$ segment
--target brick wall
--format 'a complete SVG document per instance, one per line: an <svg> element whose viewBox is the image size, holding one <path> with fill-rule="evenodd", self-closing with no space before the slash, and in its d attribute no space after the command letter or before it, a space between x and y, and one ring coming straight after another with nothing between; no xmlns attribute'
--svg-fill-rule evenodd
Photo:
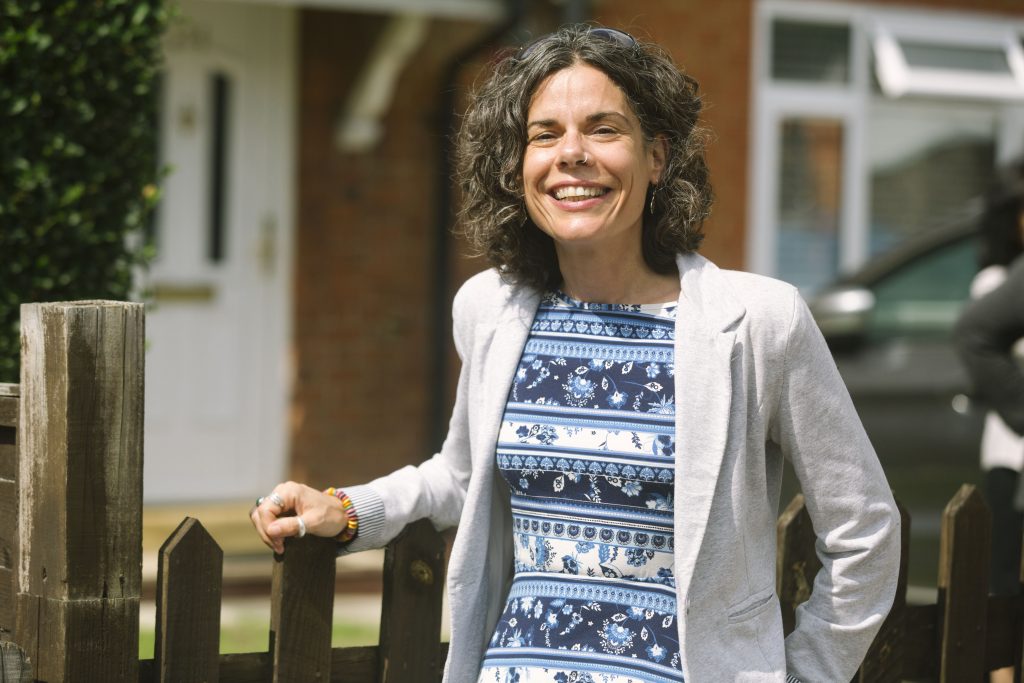
<svg viewBox="0 0 1024 683"><path fill-rule="evenodd" d="M428 345L438 139L437 110L443 67L450 56L480 36L482 27L471 23L435 22L424 44L401 77L385 124L387 132L379 148L368 154L343 154L332 144L334 127L346 97L384 23L383 17L328 11L304 11L301 23L299 97L297 220L294 308L294 391L290 420L292 478L318 486L365 480L427 455Z"/></svg>

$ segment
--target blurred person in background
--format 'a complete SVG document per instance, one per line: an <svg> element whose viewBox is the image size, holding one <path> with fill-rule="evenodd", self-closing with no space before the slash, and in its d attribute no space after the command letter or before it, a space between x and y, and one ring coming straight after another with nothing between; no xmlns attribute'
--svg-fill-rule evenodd
<svg viewBox="0 0 1024 683"><path fill-rule="evenodd" d="M458 138L463 230L493 267L464 283L453 304L455 343L463 365L449 432L438 455L366 484L322 491L293 482L278 484L249 514L264 543L280 553L288 536L337 536L343 552L383 547L410 522L427 517L439 528L458 526L447 571L452 633L444 681L543 683L698 683L850 680L892 604L899 565L900 521L888 484L825 343L795 287L760 276L721 270L697 254L711 201L697 82L680 71L663 49L616 30L577 24L546 36L497 62L473 100ZM795 631L785 638L776 587L775 542L783 459L793 462L813 521L822 565L810 597L797 611Z"/></svg>
<svg viewBox="0 0 1024 683"><path fill-rule="evenodd" d="M970 375L977 396L993 408L986 415L980 449L985 495L992 512L993 526L990 574L990 592L995 595L1016 595L1020 590L1021 539L1024 532L1024 514L1015 499L1021 484L1021 472L1024 467L1024 378L1020 370L1024 355L1024 192L1024 162L1024 158L1008 166L989 195L980 222L981 244L979 255L980 270L971 285L972 302L962 314L954 333L957 346ZM992 673L991 683L1003 683L1012 680L1012 667Z"/></svg>

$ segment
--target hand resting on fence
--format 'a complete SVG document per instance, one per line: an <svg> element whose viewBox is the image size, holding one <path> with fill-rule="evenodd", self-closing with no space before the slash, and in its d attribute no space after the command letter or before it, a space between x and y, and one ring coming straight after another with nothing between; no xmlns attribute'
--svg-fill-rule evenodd
<svg viewBox="0 0 1024 683"><path fill-rule="evenodd" d="M309 534L325 537L336 537L349 526L350 517L341 500L337 497L299 483L289 481L277 485L269 495L260 498L250 511L250 518L262 541L276 553L284 553L284 538Z"/></svg>

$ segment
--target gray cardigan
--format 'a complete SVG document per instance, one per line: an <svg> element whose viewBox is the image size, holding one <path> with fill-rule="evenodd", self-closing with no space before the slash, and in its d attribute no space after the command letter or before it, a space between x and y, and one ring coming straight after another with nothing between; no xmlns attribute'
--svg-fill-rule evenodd
<svg viewBox="0 0 1024 683"><path fill-rule="evenodd" d="M723 681L787 681L787 674L807 683L850 680L893 602L899 563L899 517L884 475L825 344L806 307L794 287L758 275L721 270L697 254L678 257L681 286L676 325L676 386L675 571L684 676L688 683L719 683ZM409 523L427 516L438 528L459 527L451 552L447 583L452 617L450 649L444 679L447 683L476 682L485 647L502 609L512 573L512 525L508 490L496 472L495 447L506 398L540 298L535 291L506 284L494 270L471 278L458 292L453 307L455 344L463 363L449 432L440 452L417 467L409 466L365 485L346 488L360 514L360 531L349 551L383 546ZM798 609L796 630L784 640L776 586L775 532L783 458L790 458L801 484L817 535L817 550L822 563L810 599Z"/></svg>

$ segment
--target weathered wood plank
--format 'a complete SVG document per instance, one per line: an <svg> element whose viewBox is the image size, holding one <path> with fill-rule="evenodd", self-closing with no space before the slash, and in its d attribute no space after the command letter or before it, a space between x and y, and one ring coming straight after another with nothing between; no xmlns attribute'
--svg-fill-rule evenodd
<svg viewBox="0 0 1024 683"><path fill-rule="evenodd" d="M378 660L377 646L365 646L361 647L337 648L330 651L331 674L329 679L330 683L371 683L375 680ZM220 679L222 683L264 683L271 678L272 660L269 653L252 653L250 654L239 654L221 655Z"/></svg>
<svg viewBox="0 0 1024 683"><path fill-rule="evenodd" d="M138 647L139 599L82 599L68 600L35 596L19 593L17 597L17 643L23 647L33 662L36 678L49 683L65 681L83 682L132 681L138 677Z"/></svg>
<svg viewBox="0 0 1024 683"><path fill-rule="evenodd" d="M273 682L288 683L294 681L330 681L332 620L335 578L336 544L332 539L311 537L287 539L283 555L275 555L272 584L270 651L273 662Z"/></svg>
<svg viewBox="0 0 1024 683"><path fill-rule="evenodd" d="M378 664L378 646L361 646L359 647L337 648L331 650L331 670L330 683L373 683L377 680ZM264 683L271 678L272 658L268 652L255 653L223 654L219 657L219 671L221 683ZM140 672L139 683L157 683L155 660L143 660L140 664ZM425 671L420 679L421 683L440 683L443 671L439 669L432 675ZM439 650L442 662L446 656L448 643L440 643Z"/></svg>
<svg viewBox="0 0 1024 683"><path fill-rule="evenodd" d="M14 586L16 579L16 572L11 569L0 569L0 642L13 641L14 635L16 612L16 590Z"/></svg>
<svg viewBox="0 0 1024 683"><path fill-rule="evenodd" d="M938 632L939 610L937 604L927 605L907 605L904 621L903 656L903 675L905 679L912 680L923 679L936 681L938 673Z"/></svg>
<svg viewBox="0 0 1024 683"><path fill-rule="evenodd" d="M424 671L436 671L440 665L440 628L445 565L445 542L428 520L421 520L408 526L402 534L388 546L383 567L384 580L380 634L380 683L417 683L423 679Z"/></svg>
<svg viewBox="0 0 1024 683"><path fill-rule="evenodd" d="M991 542L991 515L981 495L974 486L965 483L948 503L943 513L940 543L939 601L941 620L939 664L939 683L980 681L985 672L985 653L990 546Z"/></svg>
<svg viewBox="0 0 1024 683"><path fill-rule="evenodd" d="M0 396L0 479L16 480L17 464L17 455L15 447L20 398L12 396Z"/></svg>
<svg viewBox="0 0 1024 683"><path fill-rule="evenodd" d="M31 664L23 650L13 643L9 642L0 642L0 683L32 683L33 679Z"/></svg>
<svg viewBox="0 0 1024 683"><path fill-rule="evenodd" d="M20 400L17 394L20 385L5 384L0 386L0 641L8 641L13 638L16 612L18 528L17 452L16 448L18 415Z"/></svg>
<svg viewBox="0 0 1024 683"><path fill-rule="evenodd" d="M859 683L897 683L902 680L902 671L906 609L906 594L908 574L910 517L904 506L897 500L901 521L901 557L898 582L893 605L887 617L875 638L854 680Z"/></svg>
<svg viewBox="0 0 1024 683"><path fill-rule="evenodd" d="M10 391L6 393L0 393L0 427L5 427L16 428L18 424L19 410L19 395ZM0 387L12 387L16 389L20 386L18 385L5 384Z"/></svg>
<svg viewBox="0 0 1024 683"><path fill-rule="evenodd" d="M1024 605L1020 596L990 596L988 598L987 614L985 667L987 671L1013 666L1017 656L1017 650L1021 632L1022 609Z"/></svg>
<svg viewBox="0 0 1024 683"><path fill-rule="evenodd" d="M197 683L217 683L218 670L223 552L206 530L196 519L187 517L160 548L157 580L155 660L159 683L171 683L177 681L193 681Z"/></svg>
<svg viewBox="0 0 1024 683"><path fill-rule="evenodd" d="M938 628L939 616L939 605L908 605L905 612L902 661L904 680L934 680L938 678L939 664L939 633ZM986 671L1008 666L1013 662L1016 651L1013 640L1019 632L1013 621L1021 619L1023 606L1018 596L989 596L987 602L987 641L984 665Z"/></svg>
<svg viewBox="0 0 1024 683"><path fill-rule="evenodd" d="M19 548L33 548L19 568L17 640L34 660L37 676L52 683L66 680L72 671L76 680L131 680L138 677L138 601L141 583L141 528L144 318L142 305L119 302L24 304L21 309L22 363L19 444ZM96 672L97 679L83 676L81 672Z"/></svg>
<svg viewBox="0 0 1024 683"><path fill-rule="evenodd" d="M822 566L815 552L815 536L809 514L806 509L803 494L797 494L781 514L777 522L777 594L780 601L784 631L788 635L795 627L795 611L797 606L807 600L810 595L815 575Z"/></svg>
<svg viewBox="0 0 1024 683"><path fill-rule="evenodd" d="M0 480L0 641L13 639L16 613L15 607L17 555L17 502L18 494L15 482L8 480Z"/></svg>

